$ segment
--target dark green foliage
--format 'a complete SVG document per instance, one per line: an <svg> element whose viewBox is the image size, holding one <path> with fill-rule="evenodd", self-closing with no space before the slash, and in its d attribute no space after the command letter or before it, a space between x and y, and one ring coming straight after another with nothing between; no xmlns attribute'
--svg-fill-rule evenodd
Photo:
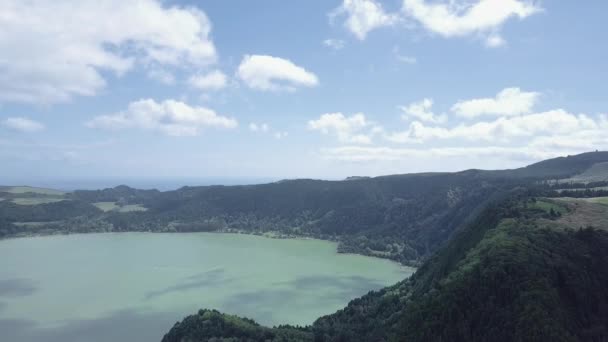
<svg viewBox="0 0 608 342"><path fill-rule="evenodd" d="M537 224L552 211L541 210L530 204L540 201L537 190L519 189L498 197L428 261L409 279L392 286L351 301L345 309L319 319L309 328L317 341L606 341L608 335L608 233L591 228L572 230ZM206 329L200 325L188 325L185 320L178 329Z"/></svg>
<svg viewBox="0 0 608 342"><path fill-rule="evenodd" d="M459 266L456 270L438 284L437 288L411 303L406 310L397 334L403 340L426 341L600 341L608 337L608 234L593 230L575 231L558 231L547 229L536 229L522 221L516 220L499 228L487 237Z"/></svg>
<svg viewBox="0 0 608 342"><path fill-rule="evenodd" d="M566 183L564 182L560 182L553 184L549 185L553 189L591 189L599 187L608 187L608 181L597 181L595 182L589 182L585 183L577 182L570 182Z"/></svg>
<svg viewBox="0 0 608 342"><path fill-rule="evenodd" d="M608 190L600 190L586 189L584 190L566 190L562 191L558 194L555 195L555 197L562 197L583 198L600 197L604 197L608 196Z"/></svg>
<svg viewBox="0 0 608 342"><path fill-rule="evenodd" d="M58 202L35 205L19 205L9 201L0 201L0 218L10 222L36 222L55 221L82 216L93 216L98 215L102 212L93 205L84 202L67 200Z"/></svg>
<svg viewBox="0 0 608 342"><path fill-rule="evenodd" d="M162 342L184 342L207 341L270 341L274 342L285 341L312 341L312 334L306 329L287 326L281 326L277 328L266 328L249 319L223 314L215 310L210 310L202 309L195 315L189 316L181 322L176 323L169 333L163 337Z"/></svg>
<svg viewBox="0 0 608 342"><path fill-rule="evenodd" d="M159 195L161 191L155 190L144 190L134 189L124 185L121 185L116 187L99 190L77 190L68 194L69 198L91 203L102 202L123 202L123 204L140 204Z"/></svg>

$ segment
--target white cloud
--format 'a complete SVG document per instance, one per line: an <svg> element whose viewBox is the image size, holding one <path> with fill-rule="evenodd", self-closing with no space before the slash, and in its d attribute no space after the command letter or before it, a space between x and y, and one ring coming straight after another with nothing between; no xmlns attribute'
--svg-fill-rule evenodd
<svg viewBox="0 0 608 342"><path fill-rule="evenodd" d="M202 129L210 127L223 128L235 128L238 124L235 119L216 114L213 110L203 107L190 106L183 102L172 100L166 100L161 102L157 102L152 99L143 99L133 102L131 102L126 110L114 114L99 116L88 122L87 126L94 128L107 129L113 130L131 128L136 128L144 130L158 131L171 136L194 136L199 134Z"/></svg>
<svg viewBox="0 0 608 342"><path fill-rule="evenodd" d="M225 74L218 70L215 70L203 75L194 75L189 78L188 83L193 87L202 90L216 90L223 89L227 84L227 78Z"/></svg>
<svg viewBox="0 0 608 342"><path fill-rule="evenodd" d="M253 89L260 90L284 90L293 91L298 86L313 87L319 84L318 77L314 74L286 59L265 55L245 55L237 71L237 76L248 86Z"/></svg>
<svg viewBox="0 0 608 342"><path fill-rule="evenodd" d="M462 122L450 125L431 112L432 102L429 98L402 108L404 112L404 119L416 118L405 131L397 132L387 132L380 125L370 123L362 114L348 118L340 113L325 114L318 120L309 122L309 127L323 133L336 135L343 146L320 149L320 156L325 159L344 162L368 163L373 166L377 162L386 162L385 166L392 165L403 165L413 159L420 165L427 163L451 170L465 165L479 167L513 165L561 156L596 150L608 150L608 114L595 115L575 114L562 109L557 109L541 112L531 112L538 93L525 93L516 88L511 88L511 94L516 94L528 99L516 105L502 103L507 96L498 96L494 99L481 99L481 102L473 102L467 113L475 112L475 115L503 113L503 115L487 121L477 121L472 123ZM385 146L377 144L365 146L350 137L362 133L369 138L379 134L387 141ZM402 147L394 144L411 144Z"/></svg>
<svg viewBox="0 0 608 342"><path fill-rule="evenodd" d="M27 133L33 133L41 131L45 129L45 126L41 123L27 118L21 117L10 117L2 121L2 125L12 130Z"/></svg>
<svg viewBox="0 0 608 342"><path fill-rule="evenodd" d="M260 132L265 133L269 131L270 130L270 126L268 124L264 123L259 124L255 123L250 123L249 126L250 131L255 132Z"/></svg>
<svg viewBox="0 0 608 342"><path fill-rule="evenodd" d="M374 0L343 0L342 5L329 14L331 18L342 15L346 15L346 19L344 23L345 27L360 40L364 40L369 32L375 29L393 25L398 21L398 15L386 13L381 4Z"/></svg>
<svg viewBox="0 0 608 342"><path fill-rule="evenodd" d="M345 43L343 40L335 39L327 39L323 41L323 45L330 48L334 50L340 50L345 47Z"/></svg>
<svg viewBox="0 0 608 342"><path fill-rule="evenodd" d="M287 137L288 136L288 132L284 131L280 131L272 129L270 125L266 123L253 123L253 122L249 124L249 130L253 132L258 133L272 135L274 138L279 140Z"/></svg>
<svg viewBox="0 0 608 342"><path fill-rule="evenodd" d="M541 93L533 92L524 92L517 88L506 88L497 94L495 98L485 98L461 101L452 106L451 110L458 115L467 118L474 118L483 115L490 115L511 116L523 114L531 112Z"/></svg>
<svg viewBox="0 0 608 342"><path fill-rule="evenodd" d="M372 124L366 120L365 115L362 113L355 114L348 117L343 114L338 112L339 113L327 113L322 115L316 120L312 120L308 122L308 128L312 130L320 131L321 133L335 135L339 141L345 143L368 144L372 141L371 135L374 133L375 127L372 127L372 131L365 133L361 131L370 127Z"/></svg>
<svg viewBox="0 0 608 342"><path fill-rule="evenodd" d="M275 139L279 139L278 140L286 138L288 136L288 132L282 131L284 132L275 132L274 135Z"/></svg>
<svg viewBox="0 0 608 342"><path fill-rule="evenodd" d="M349 162L363 162L401 161L414 158L418 159L433 158L454 158L458 159L467 158L500 158L504 160L538 160L552 158L566 154L574 154L589 150L561 150L539 149L522 146L513 147L495 146L471 147L454 147L422 148L418 149L410 148L374 147L352 146L341 146L343 147L331 148L321 150L321 154L325 159Z"/></svg>
<svg viewBox="0 0 608 342"><path fill-rule="evenodd" d="M28 1L14 0L2 0L0 4L0 50L2 54L0 61L0 102L17 102L43 104L69 101L73 96L91 96L99 92L107 84L103 72L111 72L119 76L130 70L137 65L148 67L157 65L179 67L189 66L202 67L214 63L217 57L215 47L209 36L211 24L204 12L193 7L167 6L157 0L140 0L134 1L112 0L103 1L91 0L74 1L64 0L51 1L37 0Z"/></svg>
<svg viewBox="0 0 608 342"><path fill-rule="evenodd" d="M174 75L166 70L156 68L148 71L147 74L148 78L149 78L156 81L166 85L171 85L175 84L175 79Z"/></svg>
<svg viewBox="0 0 608 342"><path fill-rule="evenodd" d="M414 118L426 122L441 124L446 122L448 118L446 114L440 115L436 115L431 111L433 103L432 99L425 98L421 101L413 103L407 106L402 106L398 107L403 111L402 119L407 120Z"/></svg>
<svg viewBox="0 0 608 342"><path fill-rule="evenodd" d="M550 135L548 136L568 134L573 131L596 130L601 128L605 123L599 120L595 120L584 114L575 115L560 109L550 111L514 117L501 117L491 122L479 122L469 125L461 124L450 128L435 126L426 126L422 123L417 121L410 124L408 130L397 133L387 134L386 138L390 141L401 143L420 143L434 140L461 139L471 141L504 142L511 142L516 139Z"/></svg>
<svg viewBox="0 0 608 342"><path fill-rule="evenodd" d="M506 41L499 35L497 34L493 34L487 37L485 42L487 47L493 48L500 47L506 45Z"/></svg>
<svg viewBox="0 0 608 342"><path fill-rule="evenodd" d="M429 3L425 0L403 0L403 10L406 16L414 19L428 30L446 37L454 37L472 35L481 35L486 37L486 46L493 47L504 45L504 41L497 33L502 25L510 18L515 17L523 19L542 10L534 2L527 0L489 0L465 1L459 0L440 3Z"/></svg>

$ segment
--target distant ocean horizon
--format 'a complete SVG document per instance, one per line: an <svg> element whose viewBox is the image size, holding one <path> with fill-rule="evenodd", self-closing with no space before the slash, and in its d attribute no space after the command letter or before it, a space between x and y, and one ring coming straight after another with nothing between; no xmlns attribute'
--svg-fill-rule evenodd
<svg viewBox="0 0 608 342"><path fill-rule="evenodd" d="M66 191L81 190L93 190L109 188L121 185L126 185L133 188L142 189L156 189L162 191L174 190L186 186L232 185L245 185L269 183L281 180L277 178L234 178L206 177L204 178L147 179L125 178L91 179L62 179L12 180L4 180L0 181L0 186L30 186L54 189Z"/></svg>

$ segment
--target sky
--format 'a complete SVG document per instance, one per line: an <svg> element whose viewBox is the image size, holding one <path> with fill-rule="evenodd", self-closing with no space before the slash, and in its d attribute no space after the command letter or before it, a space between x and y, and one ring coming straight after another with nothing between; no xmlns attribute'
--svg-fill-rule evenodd
<svg viewBox="0 0 608 342"><path fill-rule="evenodd" d="M520 167L543 159L594 150L608 150L608 46L606 42L608 2L602 0L574 1L542 0L265 0L261 1L117 0L1 0L0 5L0 184L31 184L64 180L135 179L141 180L322 178L326 179L430 171L455 171L472 168L497 169Z"/></svg>

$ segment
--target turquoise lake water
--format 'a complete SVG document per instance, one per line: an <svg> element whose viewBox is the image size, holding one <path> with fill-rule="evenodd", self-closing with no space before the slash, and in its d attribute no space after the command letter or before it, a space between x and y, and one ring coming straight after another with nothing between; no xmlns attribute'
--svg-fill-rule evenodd
<svg viewBox="0 0 608 342"><path fill-rule="evenodd" d="M296 239L271 239L252 235L200 233L183 234L115 233L24 238L0 241L0 328L3 340L15 342L48 341L159 341L175 322L203 307L252 318L265 325L290 324L308 325L320 316L331 313L343 307L352 299L408 277L414 270L386 260L355 255L337 254L335 244L328 241Z"/></svg>

